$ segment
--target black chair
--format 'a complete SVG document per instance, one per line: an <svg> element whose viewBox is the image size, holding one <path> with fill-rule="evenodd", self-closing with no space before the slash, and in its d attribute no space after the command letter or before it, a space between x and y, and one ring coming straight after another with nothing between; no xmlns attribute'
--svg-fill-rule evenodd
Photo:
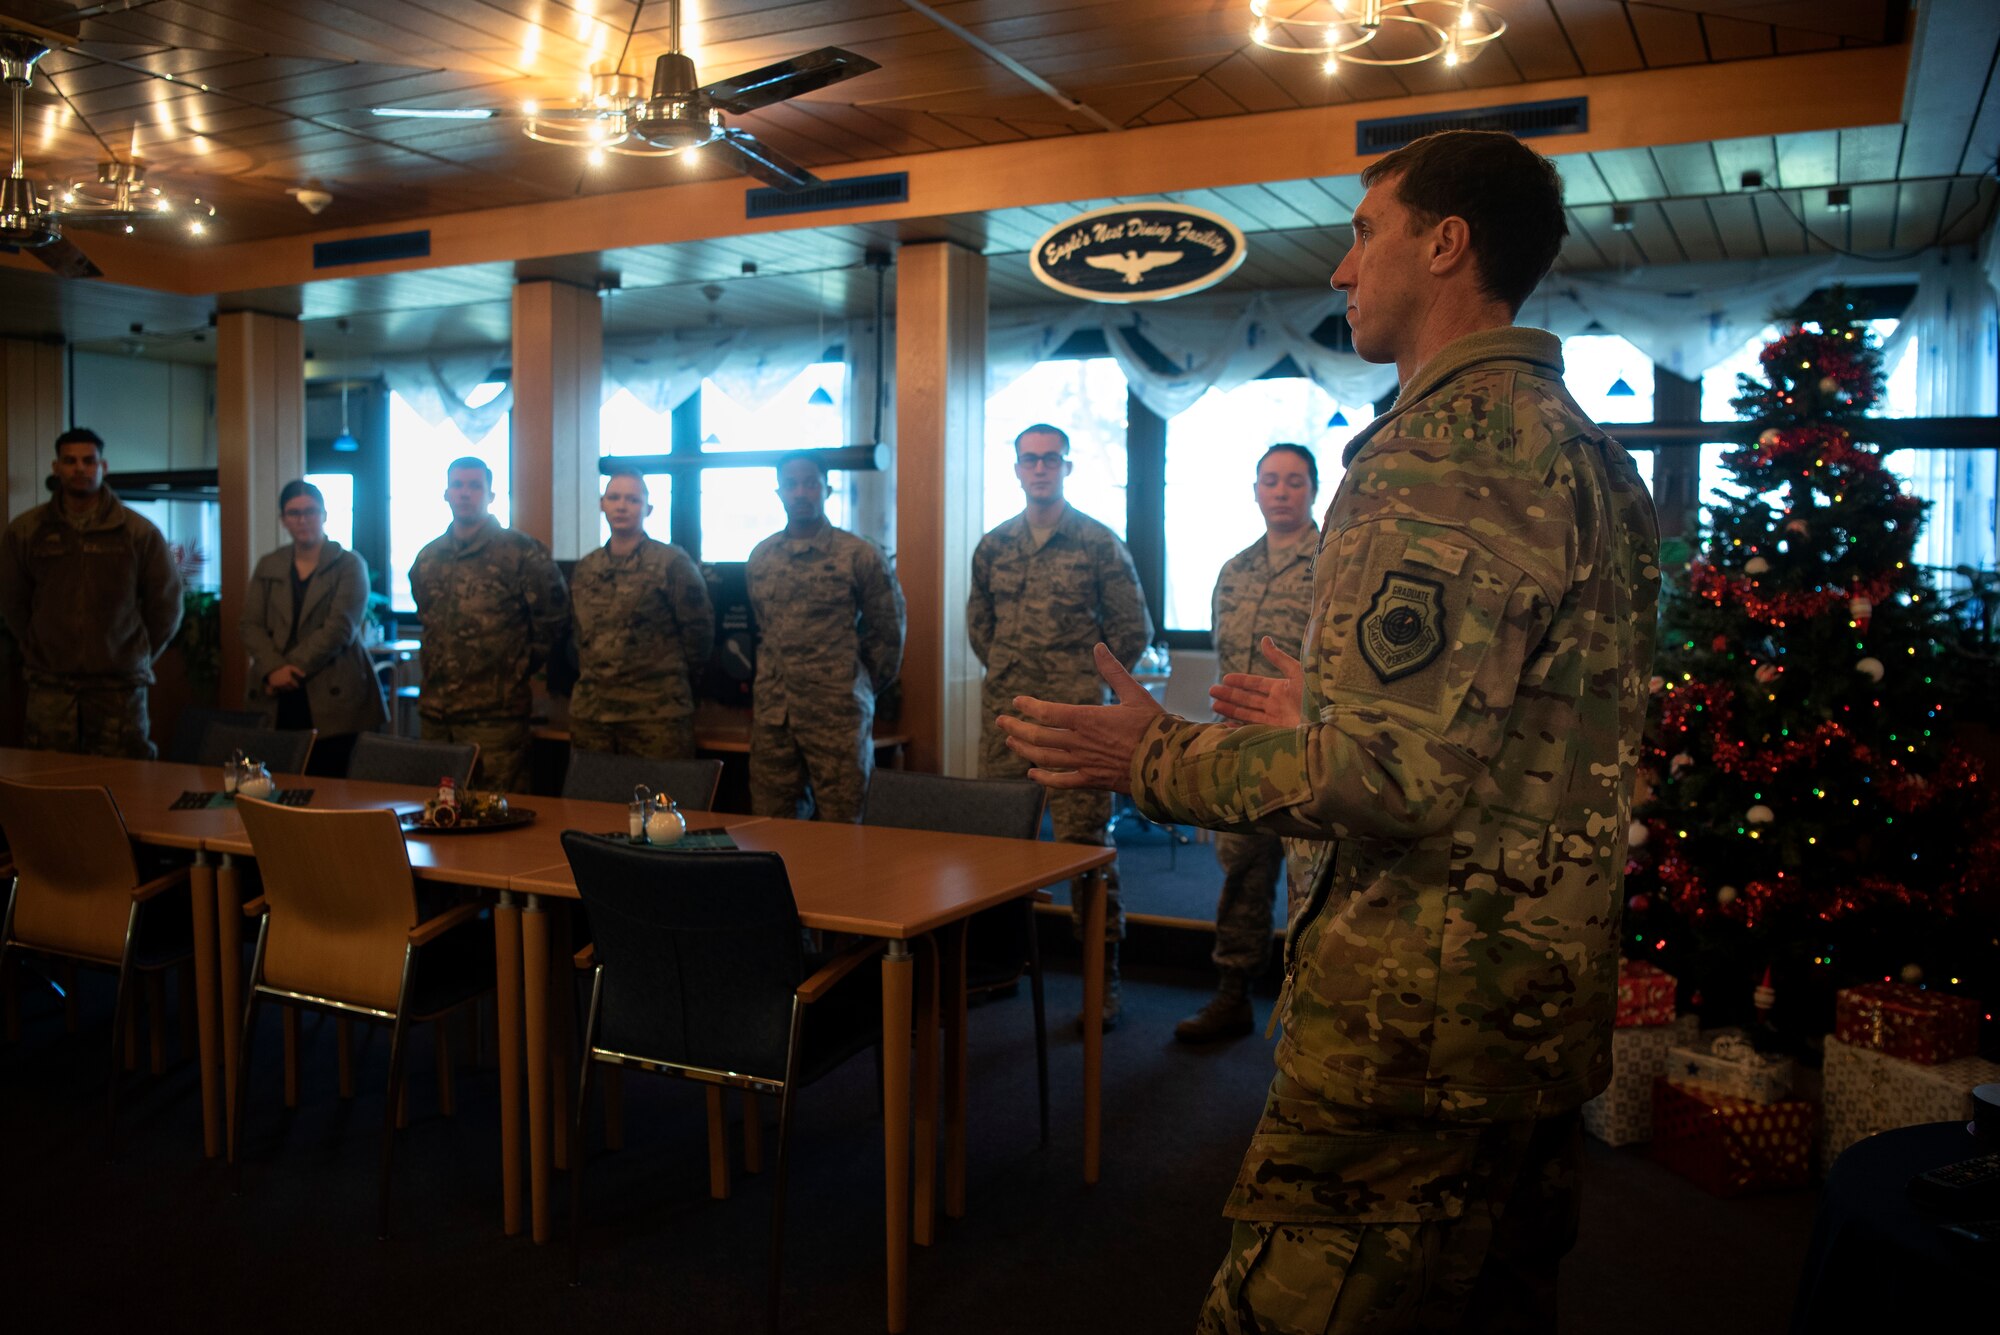
<svg viewBox="0 0 2000 1335"><path fill-rule="evenodd" d="M876 940L828 958L807 953L795 902L782 860L773 853L687 852L634 846L621 839L566 831L562 843L596 932L596 942L578 957L591 973L581 1082L570 1132L572 1277L580 1267L585 1112L595 1066L630 1067L780 1096L770 1242L767 1325L774 1332L779 1325L781 1260L788 1143L795 1093L874 1045L881 1035L880 989L856 968L878 955L884 943ZM718 1124L719 1100L711 1096L711 1138Z"/></svg>
<svg viewBox="0 0 2000 1335"><path fill-rule="evenodd" d="M467 788L480 751L477 744L430 742L399 738L379 733L363 733L357 738L349 762L346 778L408 785L436 787L442 777L452 777L461 793Z"/></svg>
<svg viewBox="0 0 2000 1335"><path fill-rule="evenodd" d="M244 728L257 728L262 726L264 715L257 711L227 710L190 706L182 709L178 714L173 739L162 758L170 762L186 764L220 763L201 759L206 734L211 727L216 725Z"/></svg>
<svg viewBox="0 0 2000 1335"><path fill-rule="evenodd" d="M273 774L304 775L316 734L316 729L282 730L211 723L205 732L194 763L205 765L224 765L232 752L240 749L247 756L263 762Z"/></svg>
<svg viewBox="0 0 2000 1335"><path fill-rule="evenodd" d="M572 748L561 796L568 799L629 803L635 786L642 784L655 791L665 789L684 811L711 811L724 765L715 759L666 760L584 751Z"/></svg>
<svg viewBox="0 0 2000 1335"><path fill-rule="evenodd" d="M863 819L864 825L1033 840L1039 837L1045 794L1040 785L1027 780L965 779L879 768L872 777ZM1028 973L1033 1005L1040 1101L1041 1143L1046 1147L1049 1133L1049 1088L1043 981L1034 916L1033 897L979 912L968 922L966 948L967 991L973 993L1003 987Z"/></svg>

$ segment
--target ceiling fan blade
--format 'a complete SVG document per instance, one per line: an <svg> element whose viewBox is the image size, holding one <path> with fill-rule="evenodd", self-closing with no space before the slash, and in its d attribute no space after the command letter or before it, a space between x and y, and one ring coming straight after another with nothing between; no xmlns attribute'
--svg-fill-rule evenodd
<svg viewBox="0 0 2000 1335"><path fill-rule="evenodd" d="M880 68L876 62L837 47L826 47L707 85L700 90L709 104L731 114L738 114L780 102Z"/></svg>
<svg viewBox="0 0 2000 1335"><path fill-rule="evenodd" d="M796 191L823 184L820 178L745 131L729 128L715 142L717 147L733 152L737 166L745 172L768 185L781 190Z"/></svg>
<svg viewBox="0 0 2000 1335"><path fill-rule="evenodd" d="M102 276L102 271L83 251L67 238L60 237L26 252L56 275L67 278L90 278Z"/></svg>

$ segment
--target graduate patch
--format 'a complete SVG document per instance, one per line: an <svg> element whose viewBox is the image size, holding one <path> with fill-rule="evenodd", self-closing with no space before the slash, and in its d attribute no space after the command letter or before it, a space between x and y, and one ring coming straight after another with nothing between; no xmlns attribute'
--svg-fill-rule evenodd
<svg viewBox="0 0 2000 1335"><path fill-rule="evenodd" d="M1384 684L1421 670L1439 654L1445 642L1443 619L1444 588L1440 583L1392 570L1386 574L1359 626L1358 644L1362 657Z"/></svg>

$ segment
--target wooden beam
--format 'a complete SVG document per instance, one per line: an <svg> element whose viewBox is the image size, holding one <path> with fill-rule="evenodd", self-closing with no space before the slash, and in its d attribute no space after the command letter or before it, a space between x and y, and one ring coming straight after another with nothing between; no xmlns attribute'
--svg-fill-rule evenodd
<svg viewBox="0 0 2000 1335"><path fill-rule="evenodd" d="M911 176L908 203L757 220L743 217L744 179L719 180L470 212L172 253L164 262L135 247L109 250L97 260L113 281L188 293L221 292L409 270L506 261L769 232L912 219L1352 174L1370 160L1356 150L1355 123L1363 119L1581 96L1591 99L1590 132L1534 141L1537 149L1560 155L1895 123L1900 115L1909 49L1899 46L1855 48L1784 57L1672 68L1170 124L1097 134L974 147L852 164L845 175L905 171ZM314 270L313 243L420 229L431 232L429 255L417 259Z"/></svg>
<svg viewBox="0 0 2000 1335"><path fill-rule="evenodd" d="M577 559L599 545L599 418L602 376L602 310L596 292L556 281L529 281L516 285L513 306L513 393L510 482L512 526L541 540L558 559Z"/></svg>
<svg viewBox="0 0 2000 1335"><path fill-rule="evenodd" d="M53 455L53 443L66 422L64 349L59 343L21 339L0 339L0 523L10 522L14 517L50 498L45 485Z"/></svg>
<svg viewBox="0 0 2000 1335"><path fill-rule="evenodd" d="M229 312L218 317L216 411L221 539L221 672L218 701L224 708L237 708L244 695L247 660L238 625L253 564L266 553L289 541L279 519L278 496L283 484L305 474L303 329L296 319L253 312Z"/></svg>

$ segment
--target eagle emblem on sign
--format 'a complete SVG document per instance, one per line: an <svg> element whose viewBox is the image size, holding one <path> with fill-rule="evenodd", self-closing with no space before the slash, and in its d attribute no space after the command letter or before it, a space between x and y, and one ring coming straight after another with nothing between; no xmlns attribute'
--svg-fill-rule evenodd
<svg viewBox="0 0 2000 1335"><path fill-rule="evenodd" d="M1434 581L1392 570L1386 574L1361 621L1358 638L1361 656L1382 682L1389 683L1419 671L1436 658L1444 646L1444 586Z"/></svg>

